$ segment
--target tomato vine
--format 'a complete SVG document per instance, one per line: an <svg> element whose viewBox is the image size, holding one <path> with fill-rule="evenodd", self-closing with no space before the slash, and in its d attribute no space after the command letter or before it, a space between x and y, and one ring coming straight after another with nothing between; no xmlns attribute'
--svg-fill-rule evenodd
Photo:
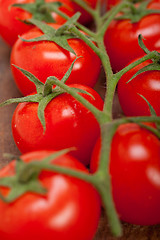
<svg viewBox="0 0 160 240"><path fill-rule="evenodd" d="M94 174L88 174L57 166L51 165L47 162L43 161L38 164L30 163L23 168L23 173L31 172L27 168L33 169L33 171L37 170L47 169L79 178L93 184L101 195L104 207L111 227L112 233L116 236L122 236L122 230L119 218L115 209L112 193L111 182L109 168L111 145L113 137L119 125L123 123L132 122L138 123L152 121L158 124L160 123L160 119L156 116L146 117L139 117L125 118L113 120L112 112L113 104L113 100L119 79L127 72L131 69L149 59L156 63L156 67L160 60L160 54L155 51L150 51L145 48L141 35L139 38L140 47L146 52L145 56L127 66L118 72L113 73L109 57L106 51L104 40L104 36L108 27L112 20L116 17L118 13L125 9L133 8L133 3L130 1L124 1L103 15L101 14L100 1L97 1L96 9L93 9L81 0L73 0L86 10L88 11L94 20L96 30L93 32L84 26L77 22L78 15L70 18L58 9L57 6L52 5L52 10L53 10L62 17L68 20L63 26L59 34L63 34L66 30L70 33L74 34L85 42L100 58L103 66L106 78L106 90L103 111L99 110L90 103L73 88L71 88L65 84L65 81L60 81L52 76L48 78L45 85L43 86L36 79L37 91L40 95L25 97L19 100L11 100L1 104L1 106L15 102L29 101L38 102L40 98L54 92L56 90L51 91L54 84L59 91L58 94L67 92L77 100L83 104L86 108L90 110L97 120L99 124L101 133L101 148L100 161L98 169ZM159 132L154 128L143 125L150 130L159 137ZM44 113L41 112L39 115L45 129ZM29 22L39 27L41 24L35 20L29 20ZM67 51L73 51L69 48L64 44ZM22 181L24 176L22 173L19 180ZM146 11L146 14L151 14L151 11ZM0 180L0 184L3 184L4 180ZM40 91L41 86L45 88L44 89ZM45 25L43 22L43 26L45 30ZM158 64L158 68L160 71L160 67ZM83 30L84 34L79 29ZM23 72L25 70L19 69ZM33 82L33 76L31 78ZM67 75L66 80L68 76L68 72ZM40 84L39 89L38 84ZM43 111L46 106L44 106ZM54 97L56 96L57 92Z"/></svg>

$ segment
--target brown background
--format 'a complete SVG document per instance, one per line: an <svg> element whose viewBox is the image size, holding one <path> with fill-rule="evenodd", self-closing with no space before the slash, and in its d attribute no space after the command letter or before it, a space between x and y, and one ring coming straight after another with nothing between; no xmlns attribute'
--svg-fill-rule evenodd
<svg viewBox="0 0 160 240"><path fill-rule="evenodd" d="M12 105L4 107L0 109L0 167L4 166L8 161L8 160L3 157L3 153L20 154L13 140L11 130L11 121L13 112L15 108L15 104ZM21 96L19 92L16 87L11 74L9 60L10 55L10 51L9 47L0 40L0 102L1 102L9 98L17 97ZM123 230L124 232L123 237L119 238L121 240L160 240L160 233L159 226L153 226L145 227L135 226L123 223ZM115 240L115 238L111 236L109 232L109 228L107 224L107 221L102 212L102 215L97 233L94 240ZM102 97L104 96L105 86L103 80L103 73L96 87L97 91L98 90ZM116 96L113 110L115 118L116 117L122 114L118 101Z"/></svg>

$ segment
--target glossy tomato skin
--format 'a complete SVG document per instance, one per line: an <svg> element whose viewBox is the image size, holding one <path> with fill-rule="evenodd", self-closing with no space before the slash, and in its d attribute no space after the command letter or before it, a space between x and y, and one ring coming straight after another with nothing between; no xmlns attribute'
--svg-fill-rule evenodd
<svg viewBox="0 0 160 240"><path fill-rule="evenodd" d="M31 25L29 25L22 22L22 21L30 19L32 17L30 13L17 7L11 7L11 5L16 4L20 4L33 3L36 1L34 0L0 0L0 10L1 8L0 15L0 34L5 41L11 46L14 44L18 37L18 35L20 35L24 33L34 27ZM69 16L72 16L74 13L74 11L70 0L59 0L59 2L61 2L66 5L62 7L61 5L60 10ZM52 13L52 14L54 18L57 23L61 24L65 22L65 19L54 13ZM46 0L46 2L56 2L56 0Z"/></svg>
<svg viewBox="0 0 160 240"><path fill-rule="evenodd" d="M13 136L19 150L23 153L30 151L45 149L54 150L58 150L71 147L76 147L75 151L72 151L72 155L76 156L80 161L86 165L88 165L90 160L90 156L93 149L95 143L100 133L99 125L92 113L88 110L80 103L68 94L62 94L57 97L50 102L47 106L45 110L46 131L43 135L43 128L38 118L37 113L38 103L20 103L17 107L14 113L12 120L12 128ZM92 96L83 93L79 93L97 108L102 110L103 106L103 102L98 93L89 87L76 84L70 85L70 86L82 89L86 91L92 95Z"/></svg>
<svg viewBox="0 0 160 240"><path fill-rule="evenodd" d="M140 95L141 95L147 99L148 101L152 106L156 112L157 115L160 116L160 80L160 71L147 71L143 73L139 74L139 75L129 82L128 82L137 71L151 63L151 61L147 61L143 63L132 69L122 76L123 77L119 80L118 87L118 93L119 101L123 111L126 116L143 116L150 115L150 111L149 107L147 103Z"/></svg>
<svg viewBox="0 0 160 240"><path fill-rule="evenodd" d="M11 60L12 72L16 83L19 89L23 95L27 95L36 91L35 85L31 82L20 71L15 68L12 64L14 64L30 72L34 75L41 81L44 83L49 76L55 76L59 79L63 79L62 78L76 58L74 54L63 49L53 42L45 41L35 42L30 43L24 42L20 39L18 39L13 48L11 54ZM100 59L86 43L79 39L74 38L68 40L69 45L71 46L79 58L75 63L71 74L67 82L68 84L73 83L78 83L86 85L93 87L97 81L100 71ZM27 39L31 39L42 35L41 30L35 28L30 31L22 35L22 38ZM54 25L50 25L58 29L60 25Z"/></svg>
<svg viewBox="0 0 160 240"><path fill-rule="evenodd" d="M112 141L110 163L110 170L112 185L113 196L116 208L121 219L129 223L141 225L151 225L160 223L160 208L159 204L160 198L160 141L153 134L146 130L141 128L135 124L131 123L129 124L121 125L117 130L114 136ZM98 165L100 148L100 139L97 143L93 152L93 156L91 162L91 166L92 172L96 170Z"/></svg>
<svg viewBox="0 0 160 240"><path fill-rule="evenodd" d="M33 3L36 1L34 0L0 0L0 10L1 8L0 17L0 34L7 44L8 43L11 47L14 44L18 37L18 35L20 35L24 33L33 27L33 26L23 23L22 21L30 19L32 16L30 13L17 7L11 7L11 5L16 4L24 4ZM61 10L63 14L64 13L70 17L74 15L79 10L81 14L80 19L79 18L80 23L85 24L89 23L92 19L92 17L83 9L77 4L72 2L71 0L58 0L63 5L58 9ZM53 12L52 11L52 15L56 23L61 24L63 24L66 20L57 14ZM95 8L97 0L84 0L85 2L93 8ZM57 0L45 0L47 2L57 2Z"/></svg>
<svg viewBox="0 0 160 240"><path fill-rule="evenodd" d="M142 34L143 38L145 39L144 42L147 48L151 50L156 50L160 49L160 14L152 14L142 18L139 22L135 23L131 23L130 20L116 20L112 21L109 27L106 32L105 36L105 40L106 49L109 55L111 62L112 67L115 72L120 70L126 66L129 62L145 54L138 44L138 34ZM152 1L148 6L148 8L153 9L160 9L160 2Z"/></svg>
<svg viewBox="0 0 160 240"><path fill-rule="evenodd" d="M37 239L42 240L49 240L53 239L62 240L66 239L67 240L92 240L97 228L100 215L100 201L99 196L95 189L89 184L84 181L53 172L46 171L42 171L39 177L39 181L48 191L46 196L44 196L32 193L27 193L19 198L15 201L9 204L5 203L0 200L0 238L4 240L26 240L28 239L33 240ZM52 164L70 168L78 171L87 172L87 169L82 164L72 157L68 155L64 155L52 161ZM30 162L36 159L38 161L54 152L44 151L33 152L22 155L21 158L26 162ZM0 177L2 177L14 175L15 171L15 162L12 162L0 171ZM3 188L4 195L9 191Z"/></svg>

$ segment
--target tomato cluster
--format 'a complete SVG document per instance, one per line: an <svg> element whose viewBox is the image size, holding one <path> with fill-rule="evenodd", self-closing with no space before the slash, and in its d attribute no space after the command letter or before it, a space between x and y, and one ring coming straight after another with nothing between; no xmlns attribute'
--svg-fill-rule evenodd
<svg viewBox="0 0 160 240"><path fill-rule="evenodd" d="M0 238L7 240L12 239L18 240L23 239L53 239L68 239L91 240L95 234L99 222L101 205L99 195L92 185L84 181L53 172L46 171L42 171L37 179L43 187L47 190L47 194L43 196L33 193L28 192L9 204L0 200L1 219L3 219L3 225L0 224ZM9 45L13 46L11 53L11 65L13 71L13 75L17 86L23 95L33 94L37 90L34 84L18 69L12 65L14 64L28 71L37 77L40 82L44 83L48 77L53 76L60 80L62 79L75 59L79 57L76 61L68 80L67 85L73 88L91 104L93 104L98 110L103 110L103 101L97 92L91 88L97 83L100 72L101 63L99 58L85 42L78 38L74 37L67 39L68 44L75 54L68 51L59 46L54 41L25 42L20 39L16 40L19 35L26 40L42 36L42 31L31 24L26 24L22 21L32 18L32 14L27 11L12 4L32 4L39 1L30 0L18 1L0 1L0 32L1 36ZM27 162L43 159L53 153L52 151L73 147L74 148L70 155L63 155L52 162L52 164L73 169L87 173L88 171L82 164L88 165L94 145L100 133L99 125L96 119L89 110L67 93L61 93L60 95L52 99L47 106L44 112L46 125L45 132L37 114L39 103L20 103L15 110L12 121L12 131L15 142L20 151L25 154L21 156L22 161ZM76 11L80 11L82 14L79 21L86 24L91 20L91 16L79 6L69 0L61 1L62 5L59 10L71 17ZM16 169L15 162L12 162L0 172L0 177L11 176L16 173ZM48 24L55 29L59 29L66 20L57 14L50 12L56 22ZM1 191L4 196L8 196L11 189L1 187ZM84 1L94 8L97 1ZM57 2L48 0L46 3ZM20 210L23 205L23 212ZM16 212L21 212L20 216Z"/></svg>
<svg viewBox="0 0 160 240"><path fill-rule="evenodd" d="M83 27L91 21L93 16L76 3L70 0L59 1L51 0L0 0L0 36L12 47L10 61L13 77L17 86L23 97L14 112L12 120L12 131L14 140L22 155L19 160L22 165L36 162L37 166L47 157L65 148L70 148L69 154L63 154L51 161L51 166L59 166L65 169L73 170L93 176L99 169L101 157L101 142L103 138L100 134L105 125L111 124L110 119L102 123L90 108L108 117L105 109L107 96L104 103L99 94L93 89L100 75L101 63L105 69L105 64L102 58L102 50L98 55L92 46L105 48L111 63L113 75L137 61L144 56L144 50L138 45L138 34L142 35L146 53L157 50L157 59L160 48L160 0L152 0L147 4L143 1L129 1L134 3L135 9L146 6L147 14L134 22L129 19L123 19L123 10L112 20L104 34L103 41L99 42L99 35L87 36L87 32L79 31L90 41L90 45L73 33L68 26L64 25L68 17L72 17L77 11L82 12L77 24L81 23ZM96 232L100 216L101 201L99 196L97 184L95 189L90 182L77 178L43 168L41 172L36 172L37 168L30 172L31 177L23 182L23 177L16 174L23 168L14 160L0 171L0 226L0 236L1 240L40 239L92 240ZM160 184L160 141L154 133L145 129L145 126L151 127L157 132L158 125L147 124L142 127L135 123L119 124L112 139L110 152L109 171L111 177L112 191L115 206L120 219L129 223L143 225L160 224L159 212ZM159 60L152 59L138 65L122 75L117 86L119 101L125 116L150 116L152 107L156 114L160 116L159 104L160 100L160 75ZM20 195L10 203L3 202L3 198L12 195L12 185L1 184L1 178L13 179L19 188L31 181L46 189L46 194L37 194L35 189ZM88 108L62 88L54 85L46 85L54 79L60 81L85 101ZM122 3L120 0L103 0L99 2L107 10ZM34 26L34 16L41 18L44 13L49 19L54 18L54 22L41 19L42 27ZM97 0L86 0L81 1L93 9L98 8ZM58 11L62 11L62 16L52 10L53 4L59 4ZM67 79L63 80L73 63L73 68ZM106 92L111 90L109 84ZM90 166L91 174L86 168ZM142 70L148 67L147 71ZM152 66L156 63L156 68ZM139 70L139 74L134 76ZM17 211L22 213L17 215Z"/></svg>
<svg viewBox="0 0 160 240"><path fill-rule="evenodd" d="M14 7L11 5L18 4L31 4L37 2L34 0L0 0L0 7L1 11L0 18L0 33L2 38L11 46L13 46L13 45L17 39L18 35L20 35L26 32L33 27L32 25L28 25L23 22L31 18L32 14L29 12L25 10L18 7ZM60 8L61 11L65 14L70 17L74 15L76 11L80 11L82 14L80 18L80 22L84 24L87 24L90 20L91 22L91 17L85 10L75 3L74 3L70 0L46 0L47 3L59 2L62 4ZM52 12L52 15L56 23L63 24L65 21L65 19L54 12ZM86 4L87 4L94 8L96 5L96 0L85 0ZM36 3L40 2L42 1L36 1L38 2Z"/></svg>

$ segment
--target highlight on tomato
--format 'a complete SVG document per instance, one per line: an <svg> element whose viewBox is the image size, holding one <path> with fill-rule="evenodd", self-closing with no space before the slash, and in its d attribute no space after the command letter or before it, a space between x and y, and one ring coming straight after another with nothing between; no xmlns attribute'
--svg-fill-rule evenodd
<svg viewBox="0 0 160 240"><path fill-rule="evenodd" d="M50 22L54 21L60 24L64 23L65 19L54 13L50 13L50 11L46 11L47 18L45 19L44 16L44 11L41 12L40 6L45 4L43 3L55 3L58 1L52 0L47 0L41 1L41 5L37 6L40 1L32 0L0 0L0 7L1 11L0 18L0 34L3 39L11 46L14 44L18 37L18 35L20 35L26 32L30 29L33 28L33 25L24 23L24 21L26 21L35 16L29 10L28 11L23 9L19 7L14 7L11 5L18 4L27 4L27 6L32 5L34 4L35 14L37 14L40 19L40 14L41 14L42 20L47 20L45 21ZM65 13L69 16L71 17L74 13L73 8L66 6L70 4L70 0L60 0L57 2L59 2L64 5L60 7L60 10ZM48 19L48 14L51 14L50 19Z"/></svg>
<svg viewBox="0 0 160 240"><path fill-rule="evenodd" d="M107 30L105 35L105 39L104 39L107 52L110 58L111 64L114 72L118 71L125 67L129 62L143 55L143 51L140 47L138 43L138 35L141 34L145 40L145 44L148 49L152 51L153 50L160 50L160 13L154 13L154 10L160 10L160 2L152 0L148 5L146 9L146 1L142 1L141 6L143 5L144 9L140 11L135 9L135 13L130 12L130 16L129 19L116 19L112 21ZM146 10L150 10L153 9L153 13L148 14ZM121 15L116 17L122 17ZM144 12L146 14L144 17ZM138 4L137 7L138 10ZM136 14L136 19L135 17Z"/></svg>
<svg viewBox="0 0 160 240"><path fill-rule="evenodd" d="M49 170L43 169L37 174L35 169L37 163L41 164L44 160L53 154L53 152L45 150L27 153L21 156L19 160L10 162L7 166L0 170L0 186L2 181L6 177L9 179L7 181L11 187L0 187L0 191L3 197L8 198L12 190L12 197L14 194L18 196L8 203L0 199L0 239L11 240L34 240L38 238L40 240L52 240L50 239L67 240L92 240L96 232L100 216L100 199L99 195L92 185L82 180ZM50 165L55 165L86 173L89 171L77 160L68 154L64 154L50 161ZM35 164L35 168L31 170L33 174L28 177L24 178L23 169L15 166L22 165L24 161L29 169L29 164ZM25 171L25 176L27 176L27 171ZM37 193L41 189L42 193ZM30 191L25 189L32 189Z"/></svg>
<svg viewBox="0 0 160 240"><path fill-rule="evenodd" d="M45 1L39 0L0 0L0 7L1 11L0 16L0 35L5 41L7 43L12 47L19 35L21 35L26 32L34 26L25 23L23 23L32 18L37 18L35 19L43 20L50 23L55 22L59 24L63 24L66 20L55 12L50 10L51 6L46 4L53 4L52 6L56 7L63 13L70 17L74 15L77 11L81 11L80 23L86 24L92 20L91 16L82 8L78 4L74 3L70 0L43 0ZM95 8L97 0L84 0L85 3L93 8ZM18 4L18 6L11 6L15 4Z"/></svg>
<svg viewBox="0 0 160 240"><path fill-rule="evenodd" d="M69 47L75 52L73 53L65 49L64 49L54 42L45 40L36 42L25 42L20 39L18 39L12 49L11 53L11 66L14 79L18 88L23 95L27 95L32 93L36 91L35 85L31 82L18 70L12 64L14 64L30 72L37 77L43 84L46 80L46 78L53 75L59 79L61 79L67 71L73 61L76 57L80 57L75 63L72 72L67 81L67 84L75 83L78 84L83 84L92 87L96 84L100 73L101 62L99 58L93 50L82 40L74 36L68 39L66 35L66 43L68 42ZM41 37L45 34L41 30L36 27L35 28L22 35L21 34L21 38L28 40L35 38ZM61 25L50 24L51 30L57 29L61 27ZM60 45L62 43L61 39L57 36ZM65 36L61 37L64 39Z"/></svg>
<svg viewBox="0 0 160 240"><path fill-rule="evenodd" d="M135 75L137 72L148 66L153 62L149 60L142 63L129 71L122 76L118 83L118 96L121 107L123 111L126 116L149 116L151 115L149 105L150 104L153 108L158 116L160 116L160 107L159 109L160 103L160 71L158 70L148 70L139 74L136 76ZM134 78L132 79L133 76L135 76Z"/></svg>
<svg viewBox="0 0 160 240"><path fill-rule="evenodd" d="M153 133L133 123L127 123L119 126L112 140L110 158L110 172L112 184L113 199L118 213L121 220L132 224L143 225L152 225L160 223L160 208L159 204L160 198L160 141ZM91 171L95 172L98 166L100 151L100 139L99 139L94 149L91 161Z"/></svg>
<svg viewBox="0 0 160 240"><path fill-rule="evenodd" d="M90 157L94 146L96 141L100 134L100 130L99 125L96 119L92 113L85 107L81 103L76 100L69 94L63 93L54 98L49 102L44 111L46 128L45 131L38 117L38 107L40 103L36 102L29 102L19 103L14 112L12 120L12 131L15 142L18 148L22 153L26 153L26 152L44 149L53 150L59 150L71 147L75 147L75 150L70 153L80 160L83 164L88 165L90 161ZM78 94L82 96L98 109L102 110L103 106L103 102L101 98L97 92L91 88L83 85L73 84L69 86L76 89L77 89ZM86 93L78 92L79 90L86 91Z"/></svg>

